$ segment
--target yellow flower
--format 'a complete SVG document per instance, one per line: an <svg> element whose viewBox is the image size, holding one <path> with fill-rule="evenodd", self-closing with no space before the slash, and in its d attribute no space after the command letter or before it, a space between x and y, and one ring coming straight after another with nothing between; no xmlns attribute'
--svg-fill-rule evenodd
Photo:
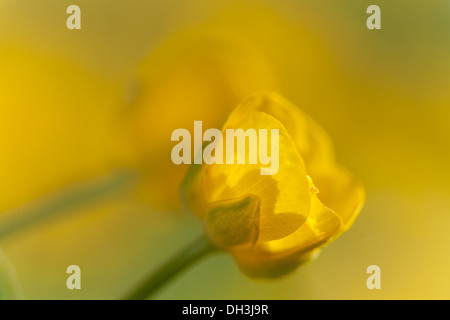
<svg viewBox="0 0 450 320"><path fill-rule="evenodd" d="M222 130L222 136L226 138L226 129L279 129L279 171L273 175L261 175L260 169L268 166L260 164L201 164L191 166L182 186L184 199L189 209L201 219L206 235L213 244L231 253L245 274L255 278L276 277L288 273L307 260L323 246L333 240L350 226L359 212L364 202L364 191L360 184L344 169L335 162L333 150L329 137L316 123L288 101L274 93L261 93L248 98L230 115ZM246 154L250 149L246 143Z"/></svg>

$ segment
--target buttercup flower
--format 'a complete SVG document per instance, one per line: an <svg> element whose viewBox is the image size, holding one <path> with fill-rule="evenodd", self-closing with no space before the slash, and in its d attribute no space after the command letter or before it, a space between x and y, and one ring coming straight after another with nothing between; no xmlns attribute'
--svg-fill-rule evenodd
<svg viewBox="0 0 450 320"><path fill-rule="evenodd" d="M279 129L279 171L272 175L261 175L261 168L269 167L259 162L255 164L192 164L182 185L183 197L188 208L201 220L206 234L210 241L218 247L231 253L244 273L255 278L278 277L291 271L309 259L323 247L349 228L362 207L365 195L362 186L344 169L335 162L332 146L329 138L322 128L295 106L277 94L271 93L259 93L245 100L229 117L222 130L222 135L226 140L226 129ZM249 151L249 144L246 142L246 155Z"/></svg>

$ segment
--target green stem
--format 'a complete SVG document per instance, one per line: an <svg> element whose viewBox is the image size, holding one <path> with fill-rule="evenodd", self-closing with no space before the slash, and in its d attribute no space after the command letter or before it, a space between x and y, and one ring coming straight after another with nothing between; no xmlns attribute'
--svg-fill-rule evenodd
<svg viewBox="0 0 450 320"><path fill-rule="evenodd" d="M146 279L125 298L127 300L142 300L147 298L172 279L183 270L196 261L208 254L218 249L209 242L203 235L200 239L198 239L165 264L154 273L152 274Z"/></svg>
<svg viewBox="0 0 450 320"><path fill-rule="evenodd" d="M120 172L96 181L87 183L54 195L43 198L33 204L14 210L11 221L0 222L0 240L44 220L55 216L62 213L68 212L72 209L112 195L127 186L137 177L133 172Z"/></svg>

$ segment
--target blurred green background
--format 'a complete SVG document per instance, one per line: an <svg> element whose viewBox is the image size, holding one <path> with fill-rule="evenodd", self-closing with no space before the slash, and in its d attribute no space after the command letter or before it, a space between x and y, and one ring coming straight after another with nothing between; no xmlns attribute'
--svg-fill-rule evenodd
<svg viewBox="0 0 450 320"><path fill-rule="evenodd" d="M176 190L186 168L175 168L170 162L170 132L179 127L191 128L193 120L204 120L211 127L219 126L228 112L255 90L276 90L308 113L332 136L338 160L360 179L367 192L367 202L352 228L323 251L319 259L299 269L295 274L275 282L256 282L243 277L229 255L212 255L176 279L154 297L162 299L450 299L450 169L450 4L446 0L418 1L311 0L243 1L170 0L166 1L30 1L0 0L0 225L33 210L41 197L52 197L74 185L99 179L122 168L134 170L141 177L137 186L125 187L113 195L66 212L1 239L0 246L15 268L27 299L118 299L148 273L201 233L198 222L180 208ZM82 291L66 289L66 267L75 263L82 267ZM66 29L66 8L73 3L81 7L81 30ZM366 268L373 263L381 267L381 290L366 289ZM373 3L381 7L382 30L368 30L366 8Z"/></svg>

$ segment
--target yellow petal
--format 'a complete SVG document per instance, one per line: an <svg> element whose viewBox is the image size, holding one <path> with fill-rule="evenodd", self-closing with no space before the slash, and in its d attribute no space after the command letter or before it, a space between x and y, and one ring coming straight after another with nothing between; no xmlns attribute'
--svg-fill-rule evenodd
<svg viewBox="0 0 450 320"><path fill-rule="evenodd" d="M287 212L283 213L279 213L271 216L261 228L259 233L261 234L260 239L262 241L268 241L280 239L285 237L291 234L301 227L304 222L305 222L306 218L305 216L294 213Z"/></svg>
<svg viewBox="0 0 450 320"><path fill-rule="evenodd" d="M225 125L223 132L228 128L255 129L279 130L279 171L273 175L261 175L261 170L264 166L259 164L217 164L206 166L205 173L201 186L197 186L197 191L204 190L206 202L212 202L221 200L234 199L250 194L258 196L261 200L260 222L261 230L260 235L261 239L278 239L290 234L304 222L309 212L310 204L308 185L305 168L301 157L296 148L295 144L282 124L271 116L262 112L251 111L243 113L233 113ZM279 213L291 219L284 224L280 224ZM245 152L249 153L248 143Z"/></svg>
<svg viewBox="0 0 450 320"><path fill-rule="evenodd" d="M311 207L311 212L304 224L292 234L279 240L266 242L259 242L254 246L245 245L233 248L230 251L233 255L244 273L253 278L263 278L278 277L287 274L302 264L310 260L313 255L318 253L321 247L325 245L338 235L342 229L342 221L339 216L322 204L315 194L316 190L312 188Z"/></svg>
<svg viewBox="0 0 450 320"><path fill-rule="evenodd" d="M318 197L326 206L333 209L342 219L344 223L344 230L348 229L351 225L361 209L365 200L365 193L363 188L359 182L345 169L336 165L332 171L322 174L318 174L314 177L314 181L319 191Z"/></svg>
<svg viewBox="0 0 450 320"><path fill-rule="evenodd" d="M338 234L343 224L341 218L335 212L324 205L319 199L316 194L317 190L311 187L311 210L305 223L294 233L280 240L269 242L267 245L271 252L279 252L300 251L315 244L320 244L334 236Z"/></svg>
<svg viewBox="0 0 450 320"><path fill-rule="evenodd" d="M282 123L292 138L305 163L308 173L325 170L334 163L334 152L331 140L328 135L315 121L305 114L296 106L278 94L271 92L263 92L253 95L248 98L248 102L241 105L239 112L246 110L252 110L264 112L270 115Z"/></svg>

